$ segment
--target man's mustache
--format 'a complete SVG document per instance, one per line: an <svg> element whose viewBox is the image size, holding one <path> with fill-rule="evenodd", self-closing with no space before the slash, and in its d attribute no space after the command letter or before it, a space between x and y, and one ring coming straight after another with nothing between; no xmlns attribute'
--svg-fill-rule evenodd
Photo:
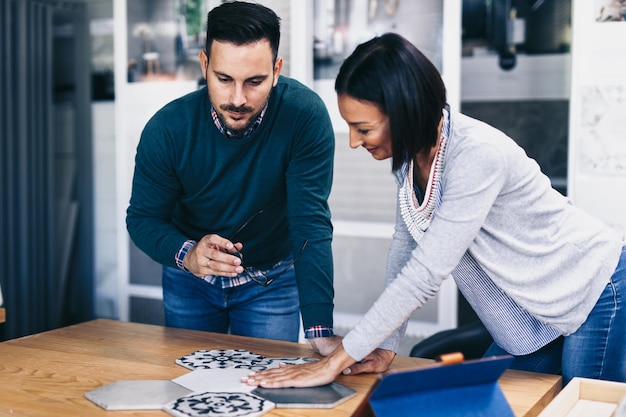
<svg viewBox="0 0 626 417"><path fill-rule="evenodd" d="M220 106L220 109L226 111L234 112L239 113L249 113L253 111L253 108L244 105L238 107L231 104L225 104Z"/></svg>

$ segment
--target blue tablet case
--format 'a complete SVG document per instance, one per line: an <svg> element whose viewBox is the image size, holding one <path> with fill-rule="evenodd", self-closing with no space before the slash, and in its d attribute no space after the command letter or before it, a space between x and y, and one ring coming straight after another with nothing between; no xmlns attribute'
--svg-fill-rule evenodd
<svg viewBox="0 0 626 417"><path fill-rule="evenodd" d="M369 404L376 417L405 417L424 416L441 417L467 416L475 417L482 416L515 417L497 382L514 358L508 355L467 361L455 364L440 364L416 369L394 371L381 375L369 397Z"/></svg>

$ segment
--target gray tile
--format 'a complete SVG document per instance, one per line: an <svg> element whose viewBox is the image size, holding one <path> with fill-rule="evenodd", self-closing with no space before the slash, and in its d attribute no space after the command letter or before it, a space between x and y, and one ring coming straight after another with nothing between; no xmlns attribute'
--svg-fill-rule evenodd
<svg viewBox="0 0 626 417"><path fill-rule="evenodd" d="M151 409L160 409L170 402L191 393L191 391L169 380L127 380L125 381L117 381L86 393L85 397L104 409L109 410L128 410Z"/></svg>

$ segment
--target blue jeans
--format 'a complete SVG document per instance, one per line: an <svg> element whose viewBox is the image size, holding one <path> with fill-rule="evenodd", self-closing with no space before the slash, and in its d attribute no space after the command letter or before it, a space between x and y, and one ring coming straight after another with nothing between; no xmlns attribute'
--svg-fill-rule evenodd
<svg viewBox="0 0 626 417"><path fill-rule="evenodd" d="M527 355L515 357L511 369L557 374L563 374L563 385L567 384L573 377L581 377L626 382L626 248L623 248L619 264L592 311L579 329L571 335L559 338L535 352ZM494 343L490 347L484 356L502 355L507 353Z"/></svg>
<svg viewBox="0 0 626 417"><path fill-rule="evenodd" d="M162 283L166 326L247 336L297 342L299 333L300 323L299 301L294 266L282 274L269 286L264 287L254 282L231 288L222 288L177 268L163 267ZM276 270L267 270L266 275L271 277L273 272L281 270L279 265Z"/></svg>

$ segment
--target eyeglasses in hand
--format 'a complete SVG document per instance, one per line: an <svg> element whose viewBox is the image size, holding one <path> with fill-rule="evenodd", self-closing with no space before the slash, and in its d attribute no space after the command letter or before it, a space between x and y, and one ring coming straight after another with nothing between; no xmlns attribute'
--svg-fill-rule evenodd
<svg viewBox="0 0 626 417"><path fill-rule="evenodd" d="M252 267L246 267L244 264L244 259L243 255L240 251L230 252L230 254L238 257L241 261L241 265L244 269L243 273L249 278L257 284L266 287L268 286L293 266L304 250L309 240L305 239L298 254L282 268L270 277L265 273L268 271L262 271ZM234 241L234 237L240 233L252 220L264 212L267 208L260 210L249 218L241 227L239 227L229 240Z"/></svg>

